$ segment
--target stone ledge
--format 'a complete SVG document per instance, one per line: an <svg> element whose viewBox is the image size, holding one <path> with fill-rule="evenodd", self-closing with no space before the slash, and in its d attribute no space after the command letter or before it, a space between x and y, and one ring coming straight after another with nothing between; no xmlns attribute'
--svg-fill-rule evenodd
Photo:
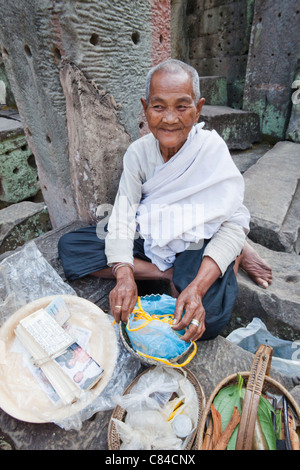
<svg viewBox="0 0 300 470"><path fill-rule="evenodd" d="M205 121L205 128L210 130L215 129L225 141L230 149L244 149L252 148L252 144L261 140L259 117L255 113L231 108L226 106L209 106L203 105L202 112L199 121Z"/></svg>
<svg viewBox="0 0 300 470"><path fill-rule="evenodd" d="M249 238L273 250L299 253L300 211L300 187L299 183L300 175L300 144L285 141L279 142L244 173L245 187L245 195L244 202L251 215Z"/></svg>
<svg viewBox="0 0 300 470"><path fill-rule="evenodd" d="M23 201L0 210L0 253L4 253L15 249L19 246L30 240L39 236L44 232L48 232L51 227L47 208L43 202L39 203L35 203L27 201Z"/></svg>
<svg viewBox="0 0 300 470"><path fill-rule="evenodd" d="M264 247L248 240L249 244L254 247L260 256L271 266L273 274L273 282L266 290L256 285L246 273L240 270L237 277L239 289L238 297L236 302L231 320L226 329L226 334L241 326L245 326L252 321L253 317L259 317L265 324L270 333L278 337L292 341L299 340L300 330L300 319L299 315L300 309L300 259L298 255L291 253L277 252Z"/></svg>

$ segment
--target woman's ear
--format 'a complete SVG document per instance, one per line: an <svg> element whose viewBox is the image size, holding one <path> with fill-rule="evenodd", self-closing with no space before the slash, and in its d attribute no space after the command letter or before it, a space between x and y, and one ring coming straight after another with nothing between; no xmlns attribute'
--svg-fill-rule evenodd
<svg viewBox="0 0 300 470"><path fill-rule="evenodd" d="M148 107L147 104L146 100L143 98L141 98L141 102L145 113L146 113Z"/></svg>
<svg viewBox="0 0 300 470"><path fill-rule="evenodd" d="M199 99L197 103L196 108L197 122L199 118L200 117L203 106L205 102L205 98L200 98L202 99Z"/></svg>

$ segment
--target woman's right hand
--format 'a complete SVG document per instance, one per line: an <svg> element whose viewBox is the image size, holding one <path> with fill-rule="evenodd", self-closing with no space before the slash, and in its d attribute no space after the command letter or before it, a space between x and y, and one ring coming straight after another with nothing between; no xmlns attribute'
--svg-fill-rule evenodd
<svg viewBox="0 0 300 470"><path fill-rule="evenodd" d="M116 285L111 291L109 295L110 307L116 323L122 321L126 323L130 315L133 310L138 298L138 292L136 283L134 278L132 269L127 266L121 266L116 272Z"/></svg>

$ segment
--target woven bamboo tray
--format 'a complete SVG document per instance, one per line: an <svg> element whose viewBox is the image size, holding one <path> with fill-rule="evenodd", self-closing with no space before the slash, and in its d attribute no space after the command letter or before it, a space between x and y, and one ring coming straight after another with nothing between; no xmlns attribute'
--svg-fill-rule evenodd
<svg viewBox="0 0 300 470"><path fill-rule="evenodd" d="M219 391L224 387L230 386L238 383L238 376L240 375L243 379L245 384L248 386L250 380L254 378L250 376L257 371L244 371L235 373L223 379L215 388L210 396L201 419L195 441L195 449L201 450L204 438L207 418L210 411L211 405ZM286 397L288 404L292 409L299 422L300 422L300 409L296 401L286 389L285 387L275 380L270 377L263 374L261 393L264 394L268 392L277 395L283 395ZM266 372L268 374L270 363ZM254 420L256 417L256 413L255 415ZM242 420L240 424L242 424Z"/></svg>
<svg viewBox="0 0 300 470"><path fill-rule="evenodd" d="M108 450L119 450L121 445L120 437L116 429L115 424L112 419L114 418L124 422L127 411L118 405L114 409L109 423L108 430ZM197 421L200 423L205 407L205 396L202 388L200 384L194 374L189 370L185 368L177 369L178 373L184 375L185 373L187 378L193 386L196 392L198 401L198 417ZM128 394L143 374L147 373L149 370L154 368L154 366L150 367L152 368L146 370L137 376L132 383L128 386L124 392L124 394ZM195 431L189 440L185 450L194 449L196 435L197 433L197 426Z"/></svg>
<svg viewBox="0 0 300 470"><path fill-rule="evenodd" d="M158 365L162 363L158 360L153 359L145 357L137 353L133 348L131 344L130 340L126 331L126 324L120 321L119 326L120 336L123 343L126 349L135 357L145 364L152 366ZM181 355L176 357L169 360L169 362L175 365L185 361L188 357L194 347L192 343L191 343L188 349Z"/></svg>

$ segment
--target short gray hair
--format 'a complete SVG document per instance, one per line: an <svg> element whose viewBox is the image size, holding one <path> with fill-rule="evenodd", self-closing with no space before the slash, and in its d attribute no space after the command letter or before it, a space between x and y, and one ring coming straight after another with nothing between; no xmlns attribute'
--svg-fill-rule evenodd
<svg viewBox="0 0 300 470"><path fill-rule="evenodd" d="M179 60L175 59L169 59L151 68L147 75L146 80L146 84L145 97L147 105L149 102L150 89L151 81L153 76L157 71L162 70L171 73L178 73L184 71L190 75L192 82L195 103L197 103L200 98L200 84L198 72L191 66Z"/></svg>

